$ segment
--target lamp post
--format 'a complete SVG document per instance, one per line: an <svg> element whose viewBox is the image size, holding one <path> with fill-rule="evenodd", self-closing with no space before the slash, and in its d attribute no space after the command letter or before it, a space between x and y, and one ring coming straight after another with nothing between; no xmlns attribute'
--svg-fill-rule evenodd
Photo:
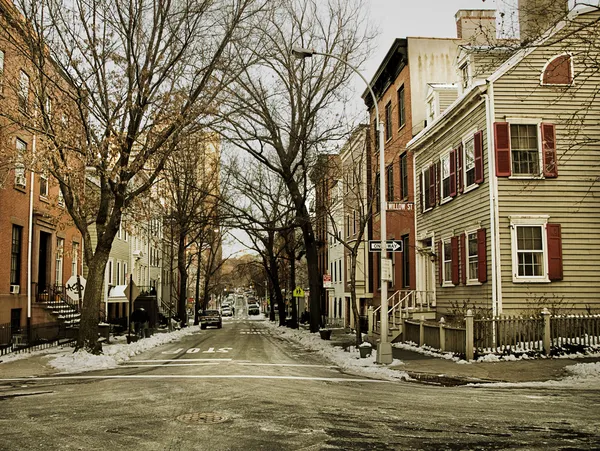
<svg viewBox="0 0 600 451"><path fill-rule="evenodd" d="M387 237L386 222L386 212L387 206L386 202L385 181L384 134L384 129L383 122L380 120L377 99L372 89L370 84L357 68L339 57L334 55L300 47L293 47L292 50L294 57L299 59L312 57L314 55L319 55L329 57L337 60L346 65L358 75L366 84L373 101L377 123L377 136L379 152L379 167L380 179L379 183L380 195L380 236L381 240L380 263L381 296L380 319L380 328L381 334L377 349L377 363L384 364L392 363L392 349L391 344L388 339L388 290L387 279L383 277L383 271L387 258L386 241Z"/></svg>

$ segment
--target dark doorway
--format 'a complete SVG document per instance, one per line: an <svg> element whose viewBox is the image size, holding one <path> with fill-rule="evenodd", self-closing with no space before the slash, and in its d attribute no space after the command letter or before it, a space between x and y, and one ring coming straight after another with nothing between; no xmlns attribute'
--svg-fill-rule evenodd
<svg viewBox="0 0 600 451"><path fill-rule="evenodd" d="M17 334L21 332L21 316L22 310L23 309L20 308L16 309L11 309L11 335Z"/></svg>
<svg viewBox="0 0 600 451"><path fill-rule="evenodd" d="M40 232L39 246L38 265L38 286L39 292L45 291L49 283L50 279L49 275L51 264L49 261L50 251L49 247L51 243L51 234L44 232Z"/></svg>

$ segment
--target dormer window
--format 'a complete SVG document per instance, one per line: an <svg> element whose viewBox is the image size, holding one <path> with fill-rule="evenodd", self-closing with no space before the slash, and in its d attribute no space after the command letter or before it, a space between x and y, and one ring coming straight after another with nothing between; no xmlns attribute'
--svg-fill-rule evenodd
<svg viewBox="0 0 600 451"><path fill-rule="evenodd" d="M554 57L547 62L541 74L541 85L563 85L568 86L573 84L573 64L571 55L567 54L563 54Z"/></svg>

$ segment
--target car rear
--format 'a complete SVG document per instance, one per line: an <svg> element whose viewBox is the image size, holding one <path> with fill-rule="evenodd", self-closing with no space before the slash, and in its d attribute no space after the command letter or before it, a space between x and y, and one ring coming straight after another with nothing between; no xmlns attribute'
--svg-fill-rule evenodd
<svg viewBox="0 0 600 451"><path fill-rule="evenodd" d="M222 328L222 318L220 312L217 310L206 310L200 313L200 319L201 329L205 329L209 326L214 326L218 328Z"/></svg>

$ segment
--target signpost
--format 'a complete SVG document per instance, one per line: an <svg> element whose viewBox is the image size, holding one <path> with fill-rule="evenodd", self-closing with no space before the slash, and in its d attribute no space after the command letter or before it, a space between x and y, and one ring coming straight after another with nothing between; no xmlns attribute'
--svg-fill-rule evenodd
<svg viewBox="0 0 600 451"><path fill-rule="evenodd" d="M386 251L391 252L403 252L403 242L400 240L387 240L386 243ZM381 252L381 241L377 240L369 240L369 252Z"/></svg>
<svg viewBox="0 0 600 451"><path fill-rule="evenodd" d="M130 320L132 312L132 305L134 300L139 296L140 292L138 286L134 283L131 273L130 275L130 279L128 284L125 290L125 295L128 300L128 315L127 319L128 333L127 343L131 343L131 334L130 336L131 329Z"/></svg>
<svg viewBox="0 0 600 451"><path fill-rule="evenodd" d="M85 291L86 283L86 279L82 276L71 276L68 280L65 287L65 291L68 297L73 301L80 302L83 297Z"/></svg>
<svg viewBox="0 0 600 451"><path fill-rule="evenodd" d="M329 274L324 274L323 277L323 287L326 288L331 288L331 283L332 285L331 279L331 275Z"/></svg>

